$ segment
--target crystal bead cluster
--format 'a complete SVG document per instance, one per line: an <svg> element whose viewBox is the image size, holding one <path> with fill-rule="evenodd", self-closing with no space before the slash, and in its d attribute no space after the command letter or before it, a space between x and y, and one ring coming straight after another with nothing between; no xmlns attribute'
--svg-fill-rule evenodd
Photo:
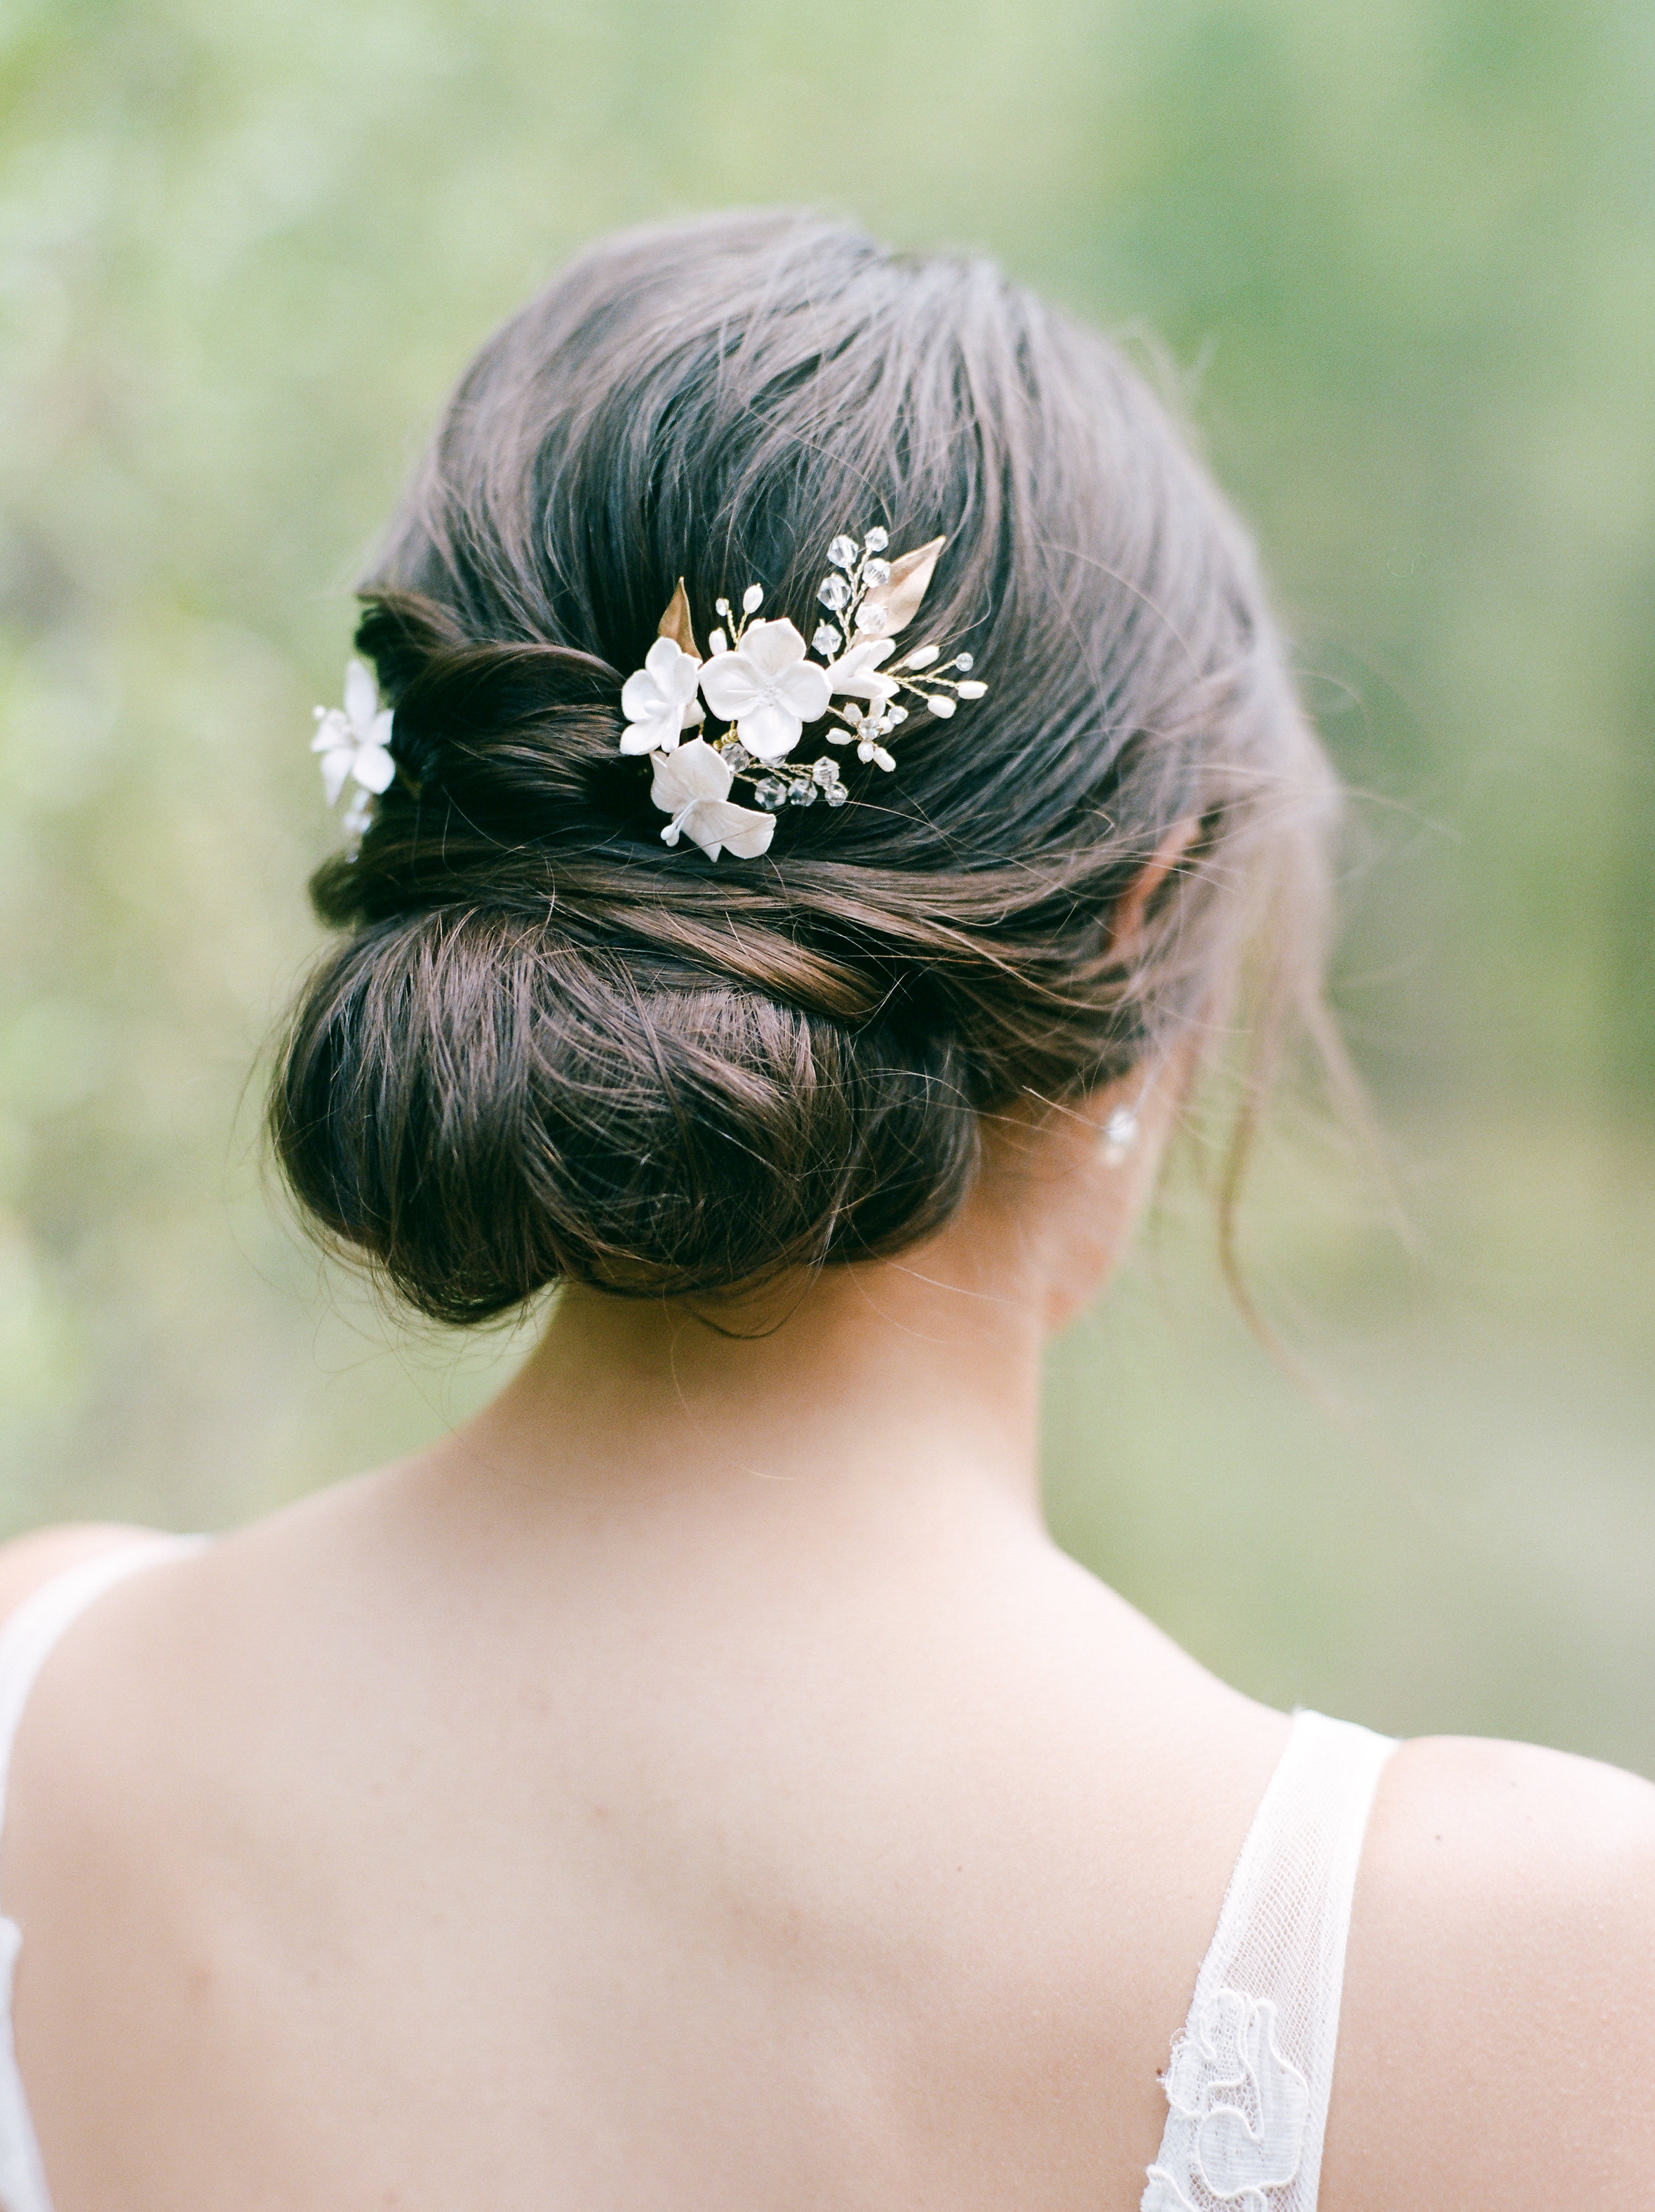
<svg viewBox="0 0 1655 2212"><path fill-rule="evenodd" d="M621 752L651 757L652 801L671 817L660 835L670 847L686 836L715 860L725 848L739 857L755 857L769 848L777 814L788 806L842 806L852 796L831 754L806 763L789 760L808 726L826 722L825 737L834 746L856 743L858 760L890 771L896 764L886 743L909 717L903 692L943 720L987 688L970 677L970 653L942 663L940 647L924 644L892 662L896 635L915 618L945 542L941 537L898 558L888 559L888 532L876 526L859 541L845 532L832 539L816 599L823 611L809 647L791 620L762 618L763 587L749 585L737 608L719 598L705 662L697 649L685 586L681 580L645 662L623 686ZM737 779L750 783L756 808L735 805L728 794ZM683 738L710 716L726 726L718 735Z"/></svg>
<svg viewBox="0 0 1655 2212"><path fill-rule="evenodd" d="M894 563L883 557L888 544L888 532L876 526L860 542L841 533L828 546L829 571L818 587L817 599L831 618L820 623L813 640L814 648L841 668L857 662L869 680L862 689L867 707L851 697L835 710L849 728L827 731L829 742L840 745L856 740L859 759L892 771L895 761L882 742L906 721L910 709L897 698L906 690L939 718L952 718L961 701L982 697L987 686L969 676L974 660L968 652L940 665L940 647L924 645L885 667L894 643L892 634L913 618L943 541Z"/></svg>

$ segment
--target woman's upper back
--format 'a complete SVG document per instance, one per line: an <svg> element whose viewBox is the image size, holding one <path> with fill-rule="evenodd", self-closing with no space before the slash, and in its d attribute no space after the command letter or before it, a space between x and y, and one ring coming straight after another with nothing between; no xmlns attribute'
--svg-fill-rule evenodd
<svg viewBox="0 0 1655 2212"><path fill-rule="evenodd" d="M1159 2084L1237 1853L1281 1753L1286 1724L1222 1691L1065 1561L967 1529L945 1571L903 1583L908 1616L885 1623L878 1578L853 1593L833 1569L789 1592L686 1591L717 1566L691 1553L682 1587L634 1610L577 1525L533 1553L482 1530L457 1559L455 1529L370 1486L123 1583L82 1620L45 1668L18 1741L0 1901L23 1924L18 2047L58 2211L318 2205L1135 2205L1167 2115ZM1321 2210L1636 2203L1652 2155L1647 2114L1655 1791L1605 1770L1507 1747L1407 1745L1384 1778L1357 1887ZM17 1559L13 1591L45 1564Z"/></svg>

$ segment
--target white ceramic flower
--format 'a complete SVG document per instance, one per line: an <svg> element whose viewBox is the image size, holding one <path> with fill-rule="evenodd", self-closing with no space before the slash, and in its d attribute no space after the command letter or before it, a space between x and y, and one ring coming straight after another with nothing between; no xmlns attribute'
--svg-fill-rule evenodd
<svg viewBox="0 0 1655 2212"><path fill-rule="evenodd" d="M380 707L376 680L363 662L353 658L346 667L343 709L315 709L318 726L310 748L320 756L327 804L335 805L348 779L354 779L364 790L377 794L387 789L396 776L396 764L388 749L393 720L392 710Z"/></svg>
<svg viewBox="0 0 1655 2212"><path fill-rule="evenodd" d="M894 678L881 672L881 665L894 650L894 640L861 638L828 667L827 672L830 694L864 699L877 711L896 696L899 686Z"/></svg>
<svg viewBox="0 0 1655 2212"><path fill-rule="evenodd" d="M700 664L669 636L658 636L647 652L644 666L627 678L621 692L621 711L631 726L621 738L619 750L627 754L669 751L678 746L682 729L700 724L704 714L697 693Z"/></svg>
<svg viewBox="0 0 1655 2212"><path fill-rule="evenodd" d="M728 801L734 773L722 755L699 737L669 751L654 753L652 797L655 805L672 817L660 835L670 848L685 834L715 861L724 847L739 858L756 857L768 848L774 830L774 815L742 807Z"/></svg>
<svg viewBox="0 0 1655 2212"><path fill-rule="evenodd" d="M798 743L804 724L820 720L828 710L830 697L827 670L805 658L805 641L790 620L782 619L749 623L735 649L714 655L700 672L700 690L708 707L720 720L735 724L740 741L755 757L769 763L780 759Z"/></svg>

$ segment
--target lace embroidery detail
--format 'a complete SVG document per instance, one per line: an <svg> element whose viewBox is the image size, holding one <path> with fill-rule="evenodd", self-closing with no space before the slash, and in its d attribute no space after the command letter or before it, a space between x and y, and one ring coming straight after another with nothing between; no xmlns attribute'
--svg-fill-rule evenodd
<svg viewBox="0 0 1655 2212"><path fill-rule="evenodd" d="M1209 1995L1175 2043L1163 2083L1171 2112L1163 2152L1173 2161L1150 2166L1140 2212L1209 2212L1212 2206L1238 2207L1238 2212L1270 2212L1266 2194L1288 2186L1299 2172L1310 2110L1310 2088L1305 2075L1283 2056L1276 2043L1275 2004L1226 1986Z"/></svg>

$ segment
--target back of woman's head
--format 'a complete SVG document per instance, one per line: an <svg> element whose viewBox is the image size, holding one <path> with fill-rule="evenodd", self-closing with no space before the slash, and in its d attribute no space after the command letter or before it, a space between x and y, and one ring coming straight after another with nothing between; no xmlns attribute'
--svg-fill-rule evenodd
<svg viewBox="0 0 1655 2212"><path fill-rule="evenodd" d="M322 918L347 932L302 995L271 1103L277 1151L303 1203L423 1310L458 1322L488 1317L564 1279L632 1293L714 1291L788 1267L893 1252L943 1223L973 1185L985 1118L1026 1101L1061 1105L1194 1036L1222 1036L1247 946L1263 947L1264 1030L1316 994L1329 780L1294 701L1245 538L1149 396L1109 347L975 260L893 256L851 228L762 215L625 236L593 250L488 342L463 380L369 586L359 641L393 705L397 775L355 857L328 861L312 887ZM849 804L786 809L759 859L664 846L645 763L619 753L621 680L641 664L681 575L699 636L751 580L809 635L828 540L880 525L896 549L947 538L925 603L926 635L971 652L987 695L952 720L918 712L903 726L896 773L851 760ZM1130 928L1122 905L1150 863L1188 837L1179 860Z"/></svg>

